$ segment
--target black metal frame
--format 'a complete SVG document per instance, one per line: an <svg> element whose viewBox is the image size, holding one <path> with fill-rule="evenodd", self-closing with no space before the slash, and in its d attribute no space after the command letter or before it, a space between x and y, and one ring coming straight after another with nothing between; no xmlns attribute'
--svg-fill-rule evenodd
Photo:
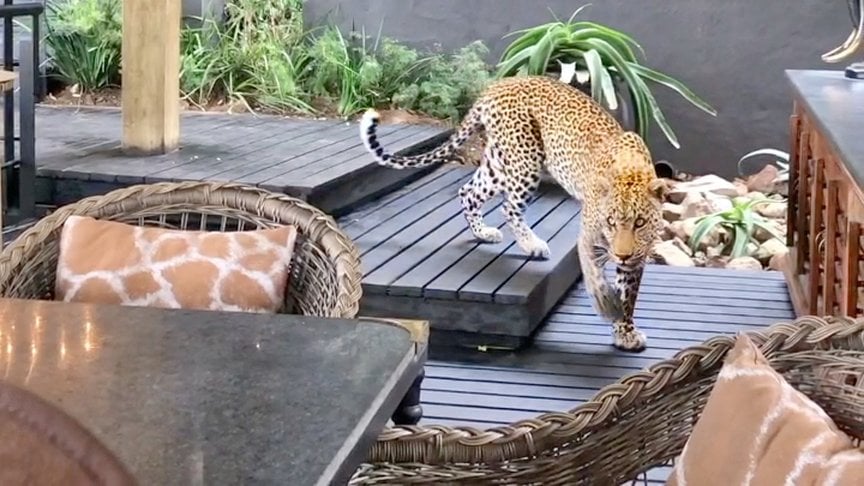
<svg viewBox="0 0 864 486"><path fill-rule="evenodd" d="M5 212L4 224L17 224L35 217L35 102L38 95L36 82L39 78L40 54L40 18L44 11L44 6L40 3L12 4L13 0L5 0L0 7L0 15L3 19L3 68L8 71L15 71L13 23L15 17L28 16L32 19L31 40L19 42L19 122L19 137L15 137L15 90L9 90L4 93L4 160L2 166L4 173L3 207ZM18 142L18 154L16 158L16 142Z"/></svg>

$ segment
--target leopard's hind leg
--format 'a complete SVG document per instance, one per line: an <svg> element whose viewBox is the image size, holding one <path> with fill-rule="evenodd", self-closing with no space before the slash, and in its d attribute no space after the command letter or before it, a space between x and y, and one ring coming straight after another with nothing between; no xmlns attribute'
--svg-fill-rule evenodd
<svg viewBox="0 0 864 486"><path fill-rule="evenodd" d="M503 235L498 228L487 226L483 220L483 207L487 201L502 191L501 178L493 170L489 163L492 152L492 146L487 144L483 157L483 161L475 171L469 181L460 188L459 193L463 209L463 214L475 238L484 243L500 243L503 239Z"/></svg>
<svg viewBox="0 0 864 486"><path fill-rule="evenodd" d="M531 196L539 187L541 170L545 156L538 138L535 144L532 139L528 137L521 139L525 145L518 150L511 153L494 147L490 154L489 163L493 170L499 170L503 173L502 182L502 188L504 192L504 201L502 208L509 227L520 249L530 257L545 259L549 258L550 252L547 242L536 235L530 226L525 220L524 213Z"/></svg>

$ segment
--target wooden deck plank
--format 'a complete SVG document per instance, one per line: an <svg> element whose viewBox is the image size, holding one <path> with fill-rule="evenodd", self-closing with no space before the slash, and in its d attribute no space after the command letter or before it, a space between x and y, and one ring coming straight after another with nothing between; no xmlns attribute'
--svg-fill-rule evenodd
<svg viewBox="0 0 864 486"><path fill-rule="evenodd" d="M245 114L205 114L189 112L182 113L180 149L167 154L135 157L125 155L121 149L120 110L104 109L75 110L70 108L40 107L37 111L37 203L55 205L70 203L84 197L135 184L169 181L232 181L250 184L302 198L337 217L394 187L411 183L435 167L400 171L381 167L367 153L358 134L357 122ZM385 124L380 131L391 140L393 149L403 153L424 149L443 140L450 131L441 127L409 124ZM75 132L65 128L75 125Z"/></svg>
<svg viewBox="0 0 864 486"><path fill-rule="evenodd" d="M473 168L449 167L441 168L404 188L341 219L340 224L358 246L364 273L361 311L376 315L397 312L428 320L439 343L447 341L461 346L473 342L513 347L525 340L580 275L570 267L576 264L574 235L578 233L578 204L556 186L547 185L528 203L526 220L540 237L549 241L554 256L549 264L536 265L516 247L499 208L500 196L484 207L487 224L503 229L504 241L497 244L480 244L473 238L464 217L458 189L470 178ZM495 300L495 293L506 285L507 292L501 307ZM524 270L531 274L510 280Z"/></svg>
<svg viewBox="0 0 864 486"><path fill-rule="evenodd" d="M489 223L503 232L503 240L499 244L476 244L467 249L464 255L458 256L449 265L439 262L440 274L422 284L422 295L429 298L470 300L492 302L494 290L519 268L526 258L516 246L513 237L506 226L505 219L499 210L489 215ZM529 225L553 209L560 201L544 193L539 193L528 205L525 216ZM474 279L491 267L493 267L475 283ZM474 239L467 231L465 239ZM487 291L489 295L476 295ZM489 209L499 209L499 205Z"/></svg>
<svg viewBox="0 0 864 486"><path fill-rule="evenodd" d="M329 137L335 135L333 138L344 135L344 130L340 124L319 122L299 124L295 123L285 123L269 120L264 123L256 126L256 130L248 135L231 143L230 157L221 157L214 159L198 158L187 163L156 171L147 176L151 178L195 180L231 180L231 173L244 170L245 166L260 159L257 155L262 151L275 147L287 156L302 150L310 150L310 142L316 142L321 146L334 142ZM290 139L290 144L284 143ZM218 177L224 174L228 177Z"/></svg>
<svg viewBox="0 0 864 486"><path fill-rule="evenodd" d="M784 287L782 275L777 272L758 273L699 268L679 269L657 265L648 265L645 275L646 288L655 292L641 295L636 307L635 319L648 336L648 348L641 354L622 353L611 346L610 325L593 313L582 282L574 287L544 322L530 346L518 351L478 353L440 352L427 365L427 384L421 397L425 413L424 424L465 425L483 428L504 425L548 411L568 410L589 399L602 387L629 373L638 371L659 360L670 357L686 346L692 346L719 334L729 335L742 330L757 330L776 323L795 319L788 295L781 292ZM669 469L659 468L651 471L648 477L662 482ZM686 281L686 286L667 285L668 279L676 276ZM758 280L756 287L769 292L733 290L752 285ZM681 288L689 289L691 295L681 295ZM749 295L749 299L740 299L741 294ZM425 397L427 387L431 396Z"/></svg>
<svg viewBox="0 0 864 486"><path fill-rule="evenodd" d="M349 237L356 241L382 224L407 212L413 210L411 202L417 203L434 196L437 192L462 179L466 176L458 171L439 171L424 178L423 180L383 197L374 203L358 208L355 212L340 219L340 225ZM366 250L361 246L361 252Z"/></svg>
<svg viewBox="0 0 864 486"><path fill-rule="evenodd" d="M306 179L302 177L296 178L283 178L283 182L276 182L282 175L298 168L324 161L348 151L356 150L361 141L355 132L354 134L342 123L334 128L338 129L331 135L325 136L313 134L314 139L310 144L305 144L301 153L289 155L282 154L277 151L259 155L259 162L254 166L247 169L241 168L233 176L235 181L251 184L267 184L275 186L297 186L308 187ZM397 136L410 128L406 126L386 126L381 129L392 136Z"/></svg>
<svg viewBox="0 0 864 486"><path fill-rule="evenodd" d="M285 168L284 172L271 178L271 183L277 184L283 180L310 180L316 174L330 168L344 169L349 166L356 168L369 165L369 163L374 161L372 155L368 152L359 136L352 137L342 143L342 150L329 156L313 159L307 163L297 163ZM398 152L434 135L434 132L429 130L424 127L400 125L388 133L381 132L391 140L390 148L391 152ZM385 124L383 128L392 127ZM405 139L409 140L406 146Z"/></svg>
<svg viewBox="0 0 864 486"><path fill-rule="evenodd" d="M542 262L529 259L515 243L511 236L506 248L497 255L490 264L467 281L458 291L461 300L496 302L498 290L515 275L526 267L530 268ZM554 252L557 257L573 249L576 241L571 241L560 247L553 244L551 237L570 221L571 211L566 199L562 197L563 192L549 190L529 204L525 212L525 218L538 237L550 244L550 253ZM509 299L500 303L527 303L528 298L534 287L522 286L517 288L511 285Z"/></svg>
<svg viewBox="0 0 864 486"><path fill-rule="evenodd" d="M367 167L370 155L364 149L363 154L337 160L315 167L314 171L309 174L292 174L293 177L308 177L309 184L315 186L321 186L338 181L343 177L347 177L344 170L344 166L360 169ZM409 148L433 138L440 134L440 130L427 127L420 127L411 131L403 138L392 140L389 144L393 153L400 153ZM401 170L403 169L386 169L388 170Z"/></svg>

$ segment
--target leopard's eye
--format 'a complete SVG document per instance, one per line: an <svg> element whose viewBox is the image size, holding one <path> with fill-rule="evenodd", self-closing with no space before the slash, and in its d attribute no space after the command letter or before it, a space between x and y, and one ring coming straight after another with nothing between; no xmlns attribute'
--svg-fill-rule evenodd
<svg viewBox="0 0 864 486"><path fill-rule="evenodd" d="M606 221L609 226L614 227L615 225L615 219L614 221L613 217L609 216Z"/></svg>
<svg viewBox="0 0 864 486"><path fill-rule="evenodd" d="M640 228L644 226L646 223L645 219L641 217L639 217L635 220L634 225L636 228Z"/></svg>

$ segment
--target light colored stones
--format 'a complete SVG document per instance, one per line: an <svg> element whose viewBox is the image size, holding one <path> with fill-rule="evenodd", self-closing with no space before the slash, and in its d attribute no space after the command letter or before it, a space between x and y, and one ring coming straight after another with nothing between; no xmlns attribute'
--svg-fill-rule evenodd
<svg viewBox="0 0 864 486"><path fill-rule="evenodd" d="M767 164L757 173L748 177L746 181L747 187L752 191L757 191L765 193L769 193L774 192L779 173L779 169L775 165Z"/></svg>
<svg viewBox="0 0 864 486"><path fill-rule="evenodd" d="M705 193L711 193L719 196L734 197L738 195L738 189L730 182L716 175L710 174L694 178L692 181L677 183L671 190L668 195L668 199L675 203L681 203L688 193L696 192Z"/></svg>
<svg viewBox="0 0 864 486"><path fill-rule="evenodd" d="M691 267L695 266L694 262L679 246L675 240L668 240L657 244L654 248L654 253L658 261L671 266L686 267Z"/></svg>
<svg viewBox="0 0 864 486"><path fill-rule="evenodd" d="M711 213L711 206L709 201L699 192L692 192L687 194L680 204L682 209L680 219L685 219L697 217Z"/></svg>
<svg viewBox="0 0 864 486"><path fill-rule="evenodd" d="M730 198L716 195L711 193L705 193L704 197L709 206L707 214L731 210L734 206L733 202Z"/></svg>
<svg viewBox="0 0 864 486"><path fill-rule="evenodd" d="M757 204L754 209L759 214L768 218L779 219L785 219L787 212L787 204L784 202L778 202L774 203Z"/></svg>
<svg viewBox="0 0 864 486"><path fill-rule="evenodd" d="M764 264L768 264L773 256L785 254L789 251L785 244L785 243L775 238L771 238L762 243L753 254L753 256Z"/></svg>
<svg viewBox="0 0 864 486"><path fill-rule="evenodd" d="M682 205L676 204L669 202L663 202L662 207L663 217L666 222L672 222L680 220L684 211L684 207Z"/></svg>
<svg viewBox="0 0 864 486"><path fill-rule="evenodd" d="M741 270L762 270L763 268L761 263L757 259L750 256L744 256L736 258L730 260L726 263L725 268Z"/></svg>
<svg viewBox="0 0 864 486"><path fill-rule="evenodd" d="M654 257L659 263L678 266L705 266L725 268L755 270L777 266L778 255L786 254L785 242L787 202L775 189L778 182L776 167L772 166L746 179L735 179L732 183L715 175L707 175L673 181L666 201L662 204L663 226L660 237L662 241L656 246ZM728 254L734 243L735 233L728 226L716 225L691 249L689 244L701 219L709 215L725 212L753 201L763 201L752 208L763 220L761 224L767 226L772 232L759 226L754 227L751 240L747 242L742 257L733 259Z"/></svg>

